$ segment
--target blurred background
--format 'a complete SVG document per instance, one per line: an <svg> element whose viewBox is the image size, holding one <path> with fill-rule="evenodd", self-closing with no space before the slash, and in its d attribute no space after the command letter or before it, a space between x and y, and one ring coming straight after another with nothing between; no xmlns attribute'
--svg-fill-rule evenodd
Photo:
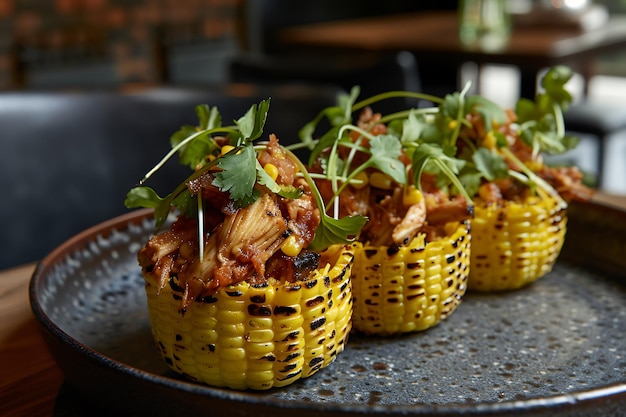
<svg viewBox="0 0 626 417"><path fill-rule="evenodd" d="M325 0L295 3L287 1L247 0L0 0L0 89L117 88L136 83L201 84L219 84L227 81L229 61L243 51L275 52L277 47L273 42L272 33L283 27L316 21L379 15L389 13L435 9L455 9L459 1L432 1L388 0L383 2L346 0L340 2ZM626 53L620 52L602 59L597 65L597 75L623 77L626 72ZM594 0L612 14L626 13L626 0ZM519 10L533 1L523 0L508 0L512 9ZM569 0L574 5L585 0Z"/></svg>
<svg viewBox="0 0 626 417"><path fill-rule="evenodd" d="M7 224L0 237L5 246L0 253L0 268L38 259L64 240L96 223L127 211L123 204L126 191L168 151L168 137L182 124L196 124L193 108L198 103L216 104L229 119L237 118L255 101L271 96L273 101L268 131L280 130L281 141L296 141L297 130L323 107L334 103L337 94L359 83L365 95L400 88L441 95L455 91L464 79L475 79L480 93L505 106L512 106L520 95L517 65L464 65L460 68L443 62L424 62L407 50L391 54L360 53L331 55L304 48L286 51L278 40L281 29L304 24L344 19L441 10L458 11L459 1L371 0L321 0L302 2L283 0L0 0L0 177L0 188L4 193L0 216ZM589 175L595 185L610 192L626 194L626 49L607 50L590 65L592 72L576 75L570 84L576 100L589 106L571 120L578 123L582 144L575 155L564 155L565 162L578 163ZM494 0L506 4L520 22L539 19L531 10L541 7L594 11L579 17L603 18L626 15L626 0ZM166 189L179 181L174 167L155 184ZM599 158L599 143L611 143L607 154Z"/></svg>

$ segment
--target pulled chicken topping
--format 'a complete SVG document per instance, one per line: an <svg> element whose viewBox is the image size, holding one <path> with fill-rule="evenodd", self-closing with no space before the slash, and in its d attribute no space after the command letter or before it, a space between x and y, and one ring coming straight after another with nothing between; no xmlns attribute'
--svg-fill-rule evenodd
<svg viewBox="0 0 626 417"><path fill-rule="evenodd" d="M212 185L212 177L216 171L209 171L187 184L192 195L200 193L207 204L204 214L205 239L202 260L199 255L197 219L190 219L181 215L174 221L169 230L154 235L139 252L138 260L145 273L152 274L163 289L172 278L183 291L182 309L186 309L193 300L209 296L228 286L245 280L252 284L262 284L271 278L292 281L304 278L319 265L319 254L307 250L306 246L313 240L316 228L320 222L320 215L306 182L296 176L297 166L286 157L273 134L266 149L260 152L258 159L262 166L270 163L278 169L277 184L294 185L304 191L298 199L284 198L265 189L260 185L255 185L262 196L245 208L236 208L227 194ZM282 253L281 248L288 238L300 250L296 253Z"/></svg>

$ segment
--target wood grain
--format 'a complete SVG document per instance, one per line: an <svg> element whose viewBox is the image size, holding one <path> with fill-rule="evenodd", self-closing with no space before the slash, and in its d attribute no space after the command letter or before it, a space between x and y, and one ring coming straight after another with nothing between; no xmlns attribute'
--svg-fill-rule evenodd
<svg viewBox="0 0 626 417"><path fill-rule="evenodd" d="M46 347L30 307L28 293L28 283L36 265L30 264L0 272L0 415L4 417L35 417L52 416L58 391L63 381L63 376Z"/></svg>

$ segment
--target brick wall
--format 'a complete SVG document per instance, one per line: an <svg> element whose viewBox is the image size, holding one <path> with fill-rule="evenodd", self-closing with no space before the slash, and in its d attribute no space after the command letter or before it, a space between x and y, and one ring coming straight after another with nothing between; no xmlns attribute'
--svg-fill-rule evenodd
<svg viewBox="0 0 626 417"><path fill-rule="evenodd" d="M116 82L163 82L167 76L167 47L178 44L234 38L239 0L0 0L0 89L29 87L29 73L43 68L88 65L92 63L110 63Z"/></svg>

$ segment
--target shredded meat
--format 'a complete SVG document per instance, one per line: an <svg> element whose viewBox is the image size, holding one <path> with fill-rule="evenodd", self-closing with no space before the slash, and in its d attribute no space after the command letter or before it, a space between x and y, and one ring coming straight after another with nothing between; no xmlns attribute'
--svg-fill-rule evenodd
<svg viewBox="0 0 626 417"><path fill-rule="evenodd" d="M544 166L539 174L540 176L556 189L559 194L567 201L587 201L592 197L593 191L587 187L582 182L583 174L578 167L562 167L552 168Z"/></svg>
<svg viewBox="0 0 626 417"><path fill-rule="evenodd" d="M279 175L277 179L278 184L298 186L303 192L300 198L288 199L269 192L263 186L257 185L262 196L246 208L236 208L227 195L212 185L213 173L209 172L187 184L192 195L201 194L207 203L204 215L204 228L208 232L204 239L204 248L201 261L199 254L197 219L187 219L182 215L171 225L170 229L153 236L139 252L138 259L144 273L152 274L163 289L170 281L183 291L181 309L185 310L194 300L212 295L224 287L244 280L253 284L265 282L270 277L281 280L292 280L296 277L305 277L316 267L318 259L305 252L294 258L281 253L280 247L289 236L294 236L302 247L306 247L312 240L321 218L306 183L296 178L296 166L284 154L278 145L278 140L272 135L266 151L261 153L263 164L272 163L278 168Z"/></svg>

